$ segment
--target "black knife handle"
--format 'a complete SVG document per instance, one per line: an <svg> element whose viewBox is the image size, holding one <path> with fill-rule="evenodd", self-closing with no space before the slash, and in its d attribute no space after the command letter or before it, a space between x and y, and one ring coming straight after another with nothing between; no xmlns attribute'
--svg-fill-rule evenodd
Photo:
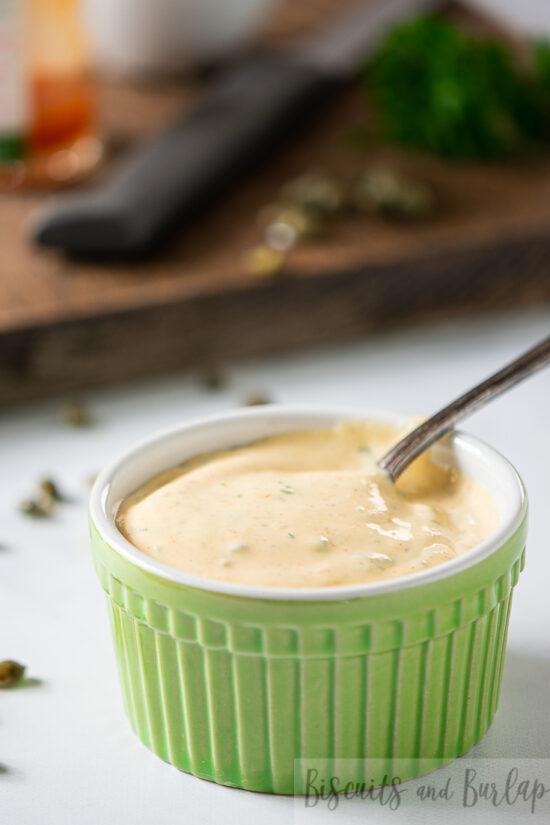
<svg viewBox="0 0 550 825"><path fill-rule="evenodd" d="M261 55L239 64L219 79L196 106L185 112L159 134L129 153L104 183L79 195L70 195L62 197L35 221L32 232L35 240L41 245L61 248L69 254L82 258L131 259L152 249L180 222L192 219L199 208L238 176L268 148L275 148L295 125L298 118L324 102L335 83L331 78L294 60L281 52Z"/></svg>

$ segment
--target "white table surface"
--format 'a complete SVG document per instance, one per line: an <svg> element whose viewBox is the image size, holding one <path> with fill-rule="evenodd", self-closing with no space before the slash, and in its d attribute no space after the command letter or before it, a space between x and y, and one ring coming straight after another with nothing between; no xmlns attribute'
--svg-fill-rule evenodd
<svg viewBox="0 0 550 825"><path fill-rule="evenodd" d="M326 350L287 355L230 366L230 387L214 392L202 389L194 375L185 374L125 388L93 392L88 395L97 425L85 430L67 429L57 421L59 399L0 413L0 616L0 658L15 658L27 664L30 685L0 692L0 822L21 825L121 825L176 825L180 823L282 823L292 820L293 800L218 787L174 770L145 749L131 733L121 707L102 592L92 570L86 524L87 478L112 456L153 431L192 417L234 406L245 389L265 389L277 402L335 402L413 412L429 412L549 332L550 310L480 318L400 332ZM480 754L515 758L550 757L550 596L550 531L548 494L550 371L537 376L473 417L465 427L490 442L512 459L526 482L532 506L528 563L515 596L500 707L494 726L478 748ZM18 515L17 503L31 492L36 478L52 474L76 501L63 506L52 521L36 522ZM398 812L386 821L379 811L356 804L345 821L413 822ZM314 812L316 822L343 821L325 809Z"/></svg>

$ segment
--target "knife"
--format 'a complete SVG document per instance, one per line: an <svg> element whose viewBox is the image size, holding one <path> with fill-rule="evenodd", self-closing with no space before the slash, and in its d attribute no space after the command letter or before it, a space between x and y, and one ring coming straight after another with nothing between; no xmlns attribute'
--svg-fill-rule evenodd
<svg viewBox="0 0 550 825"><path fill-rule="evenodd" d="M252 56L223 73L196 105L179 116L158 134L128 153L105 182L82 193L62 196L36 217L31 228L31 236L40 246L57 248L71 256L82 259L130 260L153 251L175 227L192 221L197 213L212 198L237 180L256 162L278 148L292 133L298 121L303 120L325 105L342 83L353 75L372 51L385 31L409 13L430 10L441 4L441 0L378 0L353 7L340 21L317 33L298 39L289 46Z"/></svg>

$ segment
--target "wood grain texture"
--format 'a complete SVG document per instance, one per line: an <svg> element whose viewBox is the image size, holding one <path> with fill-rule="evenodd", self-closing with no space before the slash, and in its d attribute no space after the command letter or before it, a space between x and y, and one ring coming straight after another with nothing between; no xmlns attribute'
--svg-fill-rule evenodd
<svg viewBox="0 0 550 825"><path fill-rule="evenodd" d="M358 88L351 88L301 137L184 231L156 259L120 267L77 264L31 248L25 237L33 210L43 202L43 194L20 193L0 196L0 404L103 383L111 383L203 363L362 335L373 329L449 313L544 301L550 299L550 157L535 158L503 164L450 166L431 158L406 156L387 146L367 151L356 149L349 135L367 118ZM284 274L274 281L257 281L243 273L242 252L260 239L254 216L262 205L276 198L282 182L308 169L320 169L351 178L368 165L389 164L432 184L440 201L437 217L426 223L398 225L363 216L344 216L333 224L326 239L302 245L290 255ZM114 84L100 86L105 127L117 146L130 145L170 118L198 94L203 81L196 79L159 86L132 87ZM283 39L342 7L336 0L313 3L288 4L273 25L269 39Z"/></svg>

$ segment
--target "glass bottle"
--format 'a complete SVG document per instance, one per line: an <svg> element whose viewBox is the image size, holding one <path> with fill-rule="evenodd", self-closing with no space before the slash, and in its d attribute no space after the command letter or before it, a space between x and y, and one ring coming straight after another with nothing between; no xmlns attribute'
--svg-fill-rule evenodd
<svg viewBox="0 0 550 825"><path fill-rule="evenodd" d="M7 189L23 186L51 186L71 183L90 173L101 159L102 147L98 132L95 89L88 71L88 54L79 0L0 0L0 188Z"/></svg>

